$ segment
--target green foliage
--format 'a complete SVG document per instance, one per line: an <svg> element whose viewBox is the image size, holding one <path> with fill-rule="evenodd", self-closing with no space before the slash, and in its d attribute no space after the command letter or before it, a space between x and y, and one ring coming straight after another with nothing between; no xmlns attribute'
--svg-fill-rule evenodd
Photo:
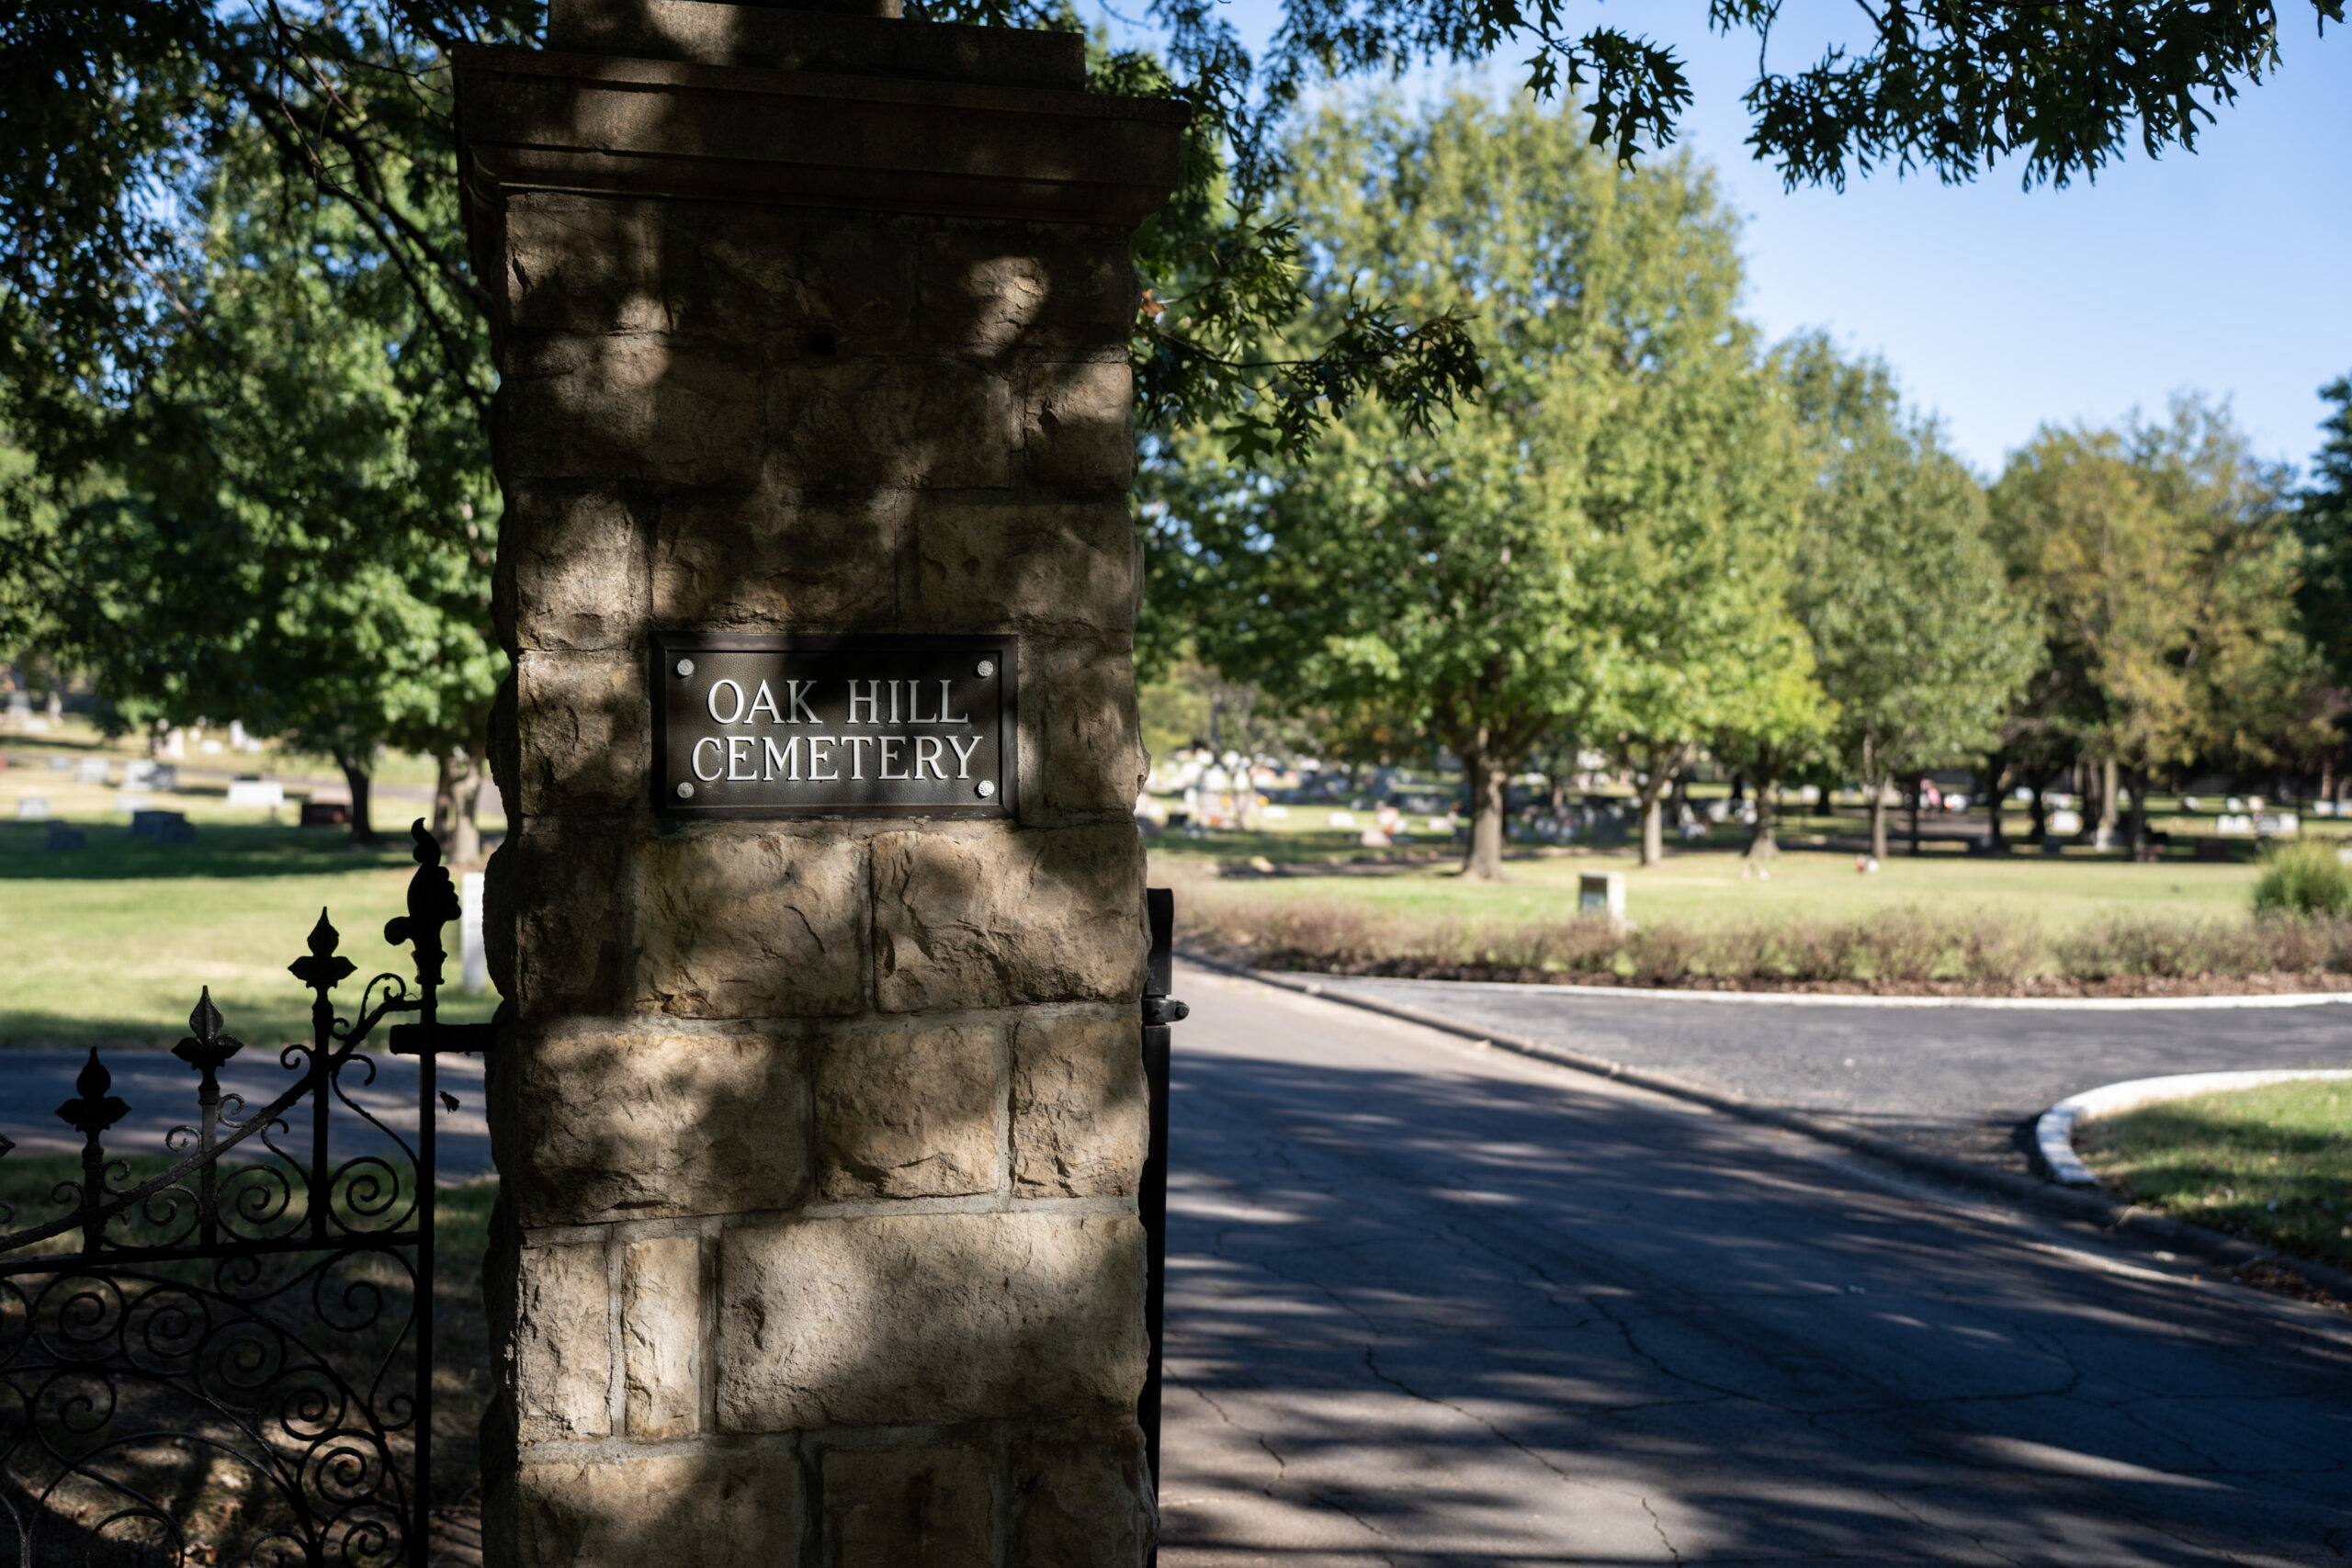
<svg viewBox="0 0 2352 1568"><path fill-rule="evenodd" d="M231 132L218 179L201 197L204 243L186 272L164 281L187 314L118 412L94 400L84 453L95 468L14 566L51 611L57 643L100 674L104 691L130 718L242 717L259 733L285 735L363 775L377 747L481 752L480 732L504 662L489 642L489 581L498 503L481 423L432 348L434 327L353 209L282 181L258 131ZM454 202L444 199L441 220L454 227Z"/></svg>
<svg viewBox="0 0 2352 1568"><path fill-rule="evenodd" d="M1427 732L1464 760L1488 852L1499 847L1499 784L1540 737L1566 723L1594 736L1690 742L1722 724L1801 657L1779 604L1795 470L1782 408L1732 310L1740 282L1732 224L1705 176L1683 160L1628 172L1595 152L1577 119L1521 104L1499 111L1464 95L1414 116L1384 100L1320 114L1293 145L1290 197L1314 243L1313 306L1293 334L1313 340L1372 293L1417 313L1464 319L1478 347L1487 393L1435 429L1417 429L1390 407L1364 406L1340 419L1313 452L1255 470L1197 425L1170 444L1147 482L1155 587L1148 614L1180 618L1218 668L1350 722Z"/></svg>
<svg viewBox="0 0 2352 1568"><path fill-rule="evenodd" d="M1987 745L2029 676L2039 650L2030 612L2008 592L1999 558L1988 542L1985 496L1932 424L1905 419L1891 375L1882 364L1841 362L1825 338L1799 338L1777 360L1799 414L1820 477L1806 496L1791 595L1794 612L1809 634L1821 682L1838 708L1833 744L1846 765L1873 786L1900 772L1943 764Z"/></svg>
<svg viewBox="0 0 2352 1568"><path fill-rule="evenodd" d="M430 212L456 184L447 56L454 44L529 41L544 16L537 0L287 0L263 6L182 0L0 8L0 419L62 474L79 473L92 411L134 388L173 331L169 286L198 243L187 219L235 127L259 128L282 175L345 205L408 288L442 368L480 402L489 390L472 331L484 305L459 238ZM1375 295L1338 314L1324 340L1269 347L1296 313L1297 231L1273 205L1291 113L1316 84L1523 51L1529 87L1584 107L1590 139L1624 160L1671 143L1691 91L1674 47L1610 24L1577 28L1555 0L1287 0L1266 57L1254 61L1216 0L1153 0L1146 14L1165 31L1164 53L1097 54L1097 89L1182 96L1199 109L1179 196L1137 243L1148 289L1135 335L1139 389L1158 425L1222 422L1236 457L1294 450L1363 397L1386 402L1411 429L1474 388L1470 343L1458 319L1406 313ZM2273 0L2120 0L2096 8L1973 5L1863 8L1858 30L1793 73L1770 67L1773 0L1710 0L1708 25L1758 35L1750 145L1792 184L1831 183L1887 162L1955 181L2016 154L2028 184L2094 174L2136 136L2148 152L2193 147L2199 126L2278 60ZM1068 0L916 0L914 16L993 26L1075 28ZM2342 20L2342 0L2312 0L2318 17Z"/></svg>
<svg viewBox="0 0 2352 1568"><path fill-rule="evenodd" d="M2263 869L2252 893L2253 907L2256 914L2285 914L2342 918L2352 914L2352 866L2345 865L2333 843L2297 841L2274 848L2264 857Z"/></svg>
<svg viewBox="0 0 2352 1568"><path fill-rule="evenodd" d="M2300 498L2295 527L2303 548L2302 577L2295 600L2301 628L2324 662L2328 680L2337 688L2352 687L2352 377L2346 377L2322 389L2321 397L2335 406L2322 426L2325 436L2315 460L2312 480Z"/></svg>
<svg viewBox="0 0 2352 1568"><path fill-rule="evenodd" d="M2257 461L2224 412L2185 399L2161 424L2133 421L2119 431L2043 429L2012 461L1993 492L1995 529L2014 581L2041 613L2051 667L2074 671L2084 742L2141 773L2199 761L2224 766L2265 765L2303 754L2325 739L2326 711L2315 704L2321 670L2294 617L2301 554L2286 504L2286 471Z"/></svg>

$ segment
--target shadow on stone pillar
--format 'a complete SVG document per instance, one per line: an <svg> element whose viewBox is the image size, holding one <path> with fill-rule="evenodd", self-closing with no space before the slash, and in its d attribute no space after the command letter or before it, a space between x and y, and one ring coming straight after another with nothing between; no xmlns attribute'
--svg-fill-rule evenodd
<svg viewBox="0 0 2352 1568"><path fill-rule="evenodd" d="M530 1568L1141 1564L1155 1534L1134 1405L1145 1370L1143 1240L1135 1212L1147 1122L1136 1021L1143 977L1142 853L1130 813L1144 769L1133 704L1129 237L1173 186L1183 107L1086 94L1080 37L946 26L867 14L645 0L555 0L548 50L463 49L457 62L461 164L477 266L492 288L500 372L493 448L505 496L496 605L515 672L501 701L493 762L514 828L490 866L485 932L493 980L512 1008L490 1089L503 1195L490 1282L500 1387L485 1433L485 1529L492 1561ZM1017 815L994 820L863 816L687 818L663 809L649 682L654 634L1002 634L1018 639Z"/></svg>

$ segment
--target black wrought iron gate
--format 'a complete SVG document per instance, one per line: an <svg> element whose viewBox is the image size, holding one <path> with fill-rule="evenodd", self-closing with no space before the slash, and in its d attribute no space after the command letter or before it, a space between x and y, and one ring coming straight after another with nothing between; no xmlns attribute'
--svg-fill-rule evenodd
<svg viewBox="0 0 2352 1568"><path fill-rule="evenodd" d="M1148 1466L1156 1494L1160 1472L1167 1194L1171 1067L1172 1025L1188 1016L1188 1005L1171 997L1173 905L1172 889L1147 888L1147 924L1149 942L1148 976L1141 1005L1141 1046L1148 1103L1148 1144L1138 1196L1139 1213L1147 1241L1147 1379L1136 1414L1144 1434Z"/></svg>
<svg viewBox="0 0 2352 1568"><path fill-rule="evenodd" d="M313 993L311 1039L279 1051L286 1086L257 1111L220 1087L220 1071L245 1047L227 1033L207 987L175 1053L198 1076L195 1122L172 1130L161 1156L107 1147L104 1135L130 1111L95 1049L59 1116L84 1136L78 1176L59 1181L30 1217L0 1203L0 1568L247 1564L352 1568L424 1562L431 1504L435 1118L448 1099L436 1085L435 1053L486 1049L492 1027L441 1025L442 929L459 910L437 843L418 822L405 913L386 924L385 941L412 947L416 987L389 973L368 981L351 1019L339 1018L330 994L356 971L324 910L290 972ZM413 1144L355 1098L378 1074L368 1045L379 1026L399 1017L383 1033L389 1051L418 1057L417 1124Z"/></svg>

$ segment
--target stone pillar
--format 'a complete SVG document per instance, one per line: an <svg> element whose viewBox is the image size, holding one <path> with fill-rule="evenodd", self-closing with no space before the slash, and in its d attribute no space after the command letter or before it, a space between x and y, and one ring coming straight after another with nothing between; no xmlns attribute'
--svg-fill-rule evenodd
<svg viewBox="0 0 2352 1568"><path fill-rule="evenodd" d="M1140 560L1130 520L1129 236L1173 184L1182 107L1086 94L1078 37L672 0L556 0L548 51L465 50L457 71L462 163L478 269L491 291L501 377L494 446L506 502L497 580L501 629L515 662L493 761L513 826L489 869L487 944L508 1015L490 1095L504 1198L490 1279L501 1381L485 1434L485 1517L493 1560L521 1568L1140 1564L1155 1531L1133 1410L1145 1367L1143 1241L1134 1204L1146 1127L1136 1030L1144 948L1131 637ZM1012 633L1019 637L1018 818L681 820L654 808L649 638L670 631Z"/></svg>

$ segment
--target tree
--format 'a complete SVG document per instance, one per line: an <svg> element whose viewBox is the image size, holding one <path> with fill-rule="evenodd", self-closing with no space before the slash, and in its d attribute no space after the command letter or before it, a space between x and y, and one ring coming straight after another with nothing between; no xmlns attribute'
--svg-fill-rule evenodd
<svg viewBox="0 0 2352 1568"><path fill-rule="evenodd" d="M2223 412L2184 398L2161 424L2132 420L2121 431L2043 429L2011 462L1995 491L1995 510L2019 575L2037 584L2057 661L2079 663L2095 699L2086 731L2091 748L2119 764L2133 800L2128 833L2134 852L2146 843L2145 798L2152 774L2205 757L2228 763L2267 763L2304 744L2319 662L2293 623L2300 555L2287 513L2285 470L2258 461Z"/></svg>
<svg viewBox="0 0 2352 1568"><path fill-rule="evenodd" d="M450 758L479 758L491 694L504 665L489 637L489 574L497 497L480 426L420 341L429 330L348 210L323 204L309 188L275 186L259 148L232 148L206 209L209 242L187 273L165 281L187 316L119 415L90 418L94 480L52 527L51 545L20 567L39 575L63 640L131 717L242 716L255 729L334 756L351 785L355 840L370 838L369 785L376 750L390 743Z"/></svg>
<svg viewBox="0 0 2352 1568"><path fill-rule="evenodd" d="M2320 396L2335 406L2322 426L2324 438L2314 463L2312 481L2299 498L2296 528L2304 551L2302 577L2295 604L2302 631L2324 662L2338 705L2352 683L2352 375L2323 387ZM2329 761L2333 764L2344 740L2339 723L2327 737Z"/></svg>
<svg viewBox="0 0 2352 1568"><path fill-rule="evenodd" d="M1718 760L1755 784L1755 819L1744 854L1750 863L1766 863L1778 856L1775 791L1781 783L1819 759L1837 713L1815 680L1813 652L1809 642L1800 635L1789 638L1786 653L1757 666L1759 678L1713 738L1709 747Z"/></svg>
<svg viewBox="0 0 2352 1568"><path fill-rule="evenodd" d="M2008 591L1999 558L1988 539L1985 497L1973 477L1944 449L1934 425L1905 417L1891 374L1878 362L1847 363L1818 335L1784 347L1779 360L1820 469L1807 500L1791 603L1811 638L1819 680L1837 709L1833 743L1869 793L1872 855L1887 855L1884 793L1892 777L1974 753L1993 739L2012 701L2031 673L2038 650L2030 614Z"/></svg>
<svg viewBox="0 0 2352 1568"><path fill-rule="evenodd" d="M444 367L481 400L490 387L468 329L484 309L459 238L419 219L424 196L456 186L447 58L456 44L529 40L544 12L533 0L293 0L254 7L191 0L122 0L0 9L0 384L18 389L0 421L51 425L56 389L89 380L132 382L155 352L156 280L184 271L190 197L209 182L229 127L260 127L279 172L346 206L410 288ZM1267 352L1296 315L1296 227L1269 199L1283 187L1283 141L1291 110L1315 83L1524 51L1530 88L1589 108L1589 136L1624 159L1670 144L1691 92L1674 48L1603 22L1578 32L1551 0L1287 0L1266 59L1253 61L1216 0L1151 0L1165 51L1096 56L1097 88L1182 96L1200 109L1182 191L1137 244L1149 290L1139 302L1135 344L1145 406L1166 425L1220 419L1244 450L1296 446L1366 394L1387 401L1412 426L1469 388L1470 345L1461 323L1442 315L1404 320L1375 298L1329 321L1324 339ZM1710 0L1709 26L1758 36L1750 146L1791 184L1828 183L1887 164L1958 182L2014 155L2028 184L2093 175L2136 139L2148 153L2194 148L2200 127L2278 60L2273 0L2113 0L2100 6L1917 6L1903 0L1861 10L1858 29L1793 72L1769 63L1778 0ZM933 20L1075 28L1065 0L921 0L912 9ZM2312 0L2316 17L2342 21L2342 0ZM70 448L70 418L48 433Z"/></svg>
<svg viewBox="0 0 2352 1568"><path fill-rule="evenodd" d="M1295 201L1313 242L1317 310L1297 330L1310 339L1363 292L1471 321L1488 392L1431 432L1414 430L1385 406L1355 408L1310 452L1254 471L1199 425L1160 448L1147 479L1155 587L1148 613L1182 618L1213 663L1295 701L1427 731L1464 761L1471 795L1470 875L1499 874L1506 782L1539 739L1564 727L1594 736L1708 732L1746 681L1745 663L1776 652L1750 612L1774 600L1771 491L1779 409L1730 310L1739 285L1732 224L1705 177L1683 160L1628 173L1594 151L1574 118L1459 96L1414 117L1387 101L1319 115L1292 151Z"/></svg>

